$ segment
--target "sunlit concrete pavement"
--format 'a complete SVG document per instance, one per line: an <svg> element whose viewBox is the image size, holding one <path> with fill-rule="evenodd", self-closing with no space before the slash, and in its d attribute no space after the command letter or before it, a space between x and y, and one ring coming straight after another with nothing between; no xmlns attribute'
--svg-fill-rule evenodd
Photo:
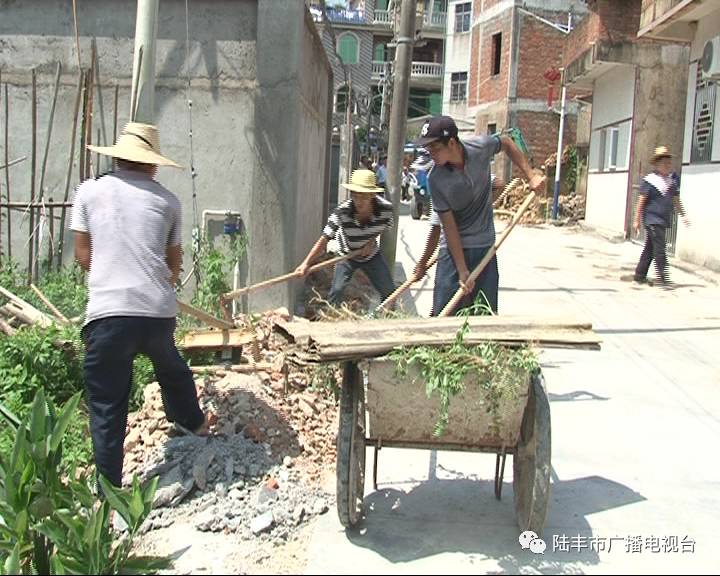
<svg viewBox="0 0 720 576"><path fill-rule="evenodd" d="M307 573L401 574L406 573L717 573L717 527L720 516L720 462L716 454L720 436L720 293L719 276L705 271L700 275L673 267L670 274L679 287L669 292L620 280L633 270L642 247L629 243L614 243L579 229L547 226L515 229L499 252L501 282L500 314L560 315L588 319L603 340L602 351L545 350L540 355L552 411L552 499L543 537L548 548L539 556L519 546L512 497L512 466L507 467L502 502L493 497L494 455L384 449L380 452L378 492L366 484L367 517L359 531L344 531L333 509L318 522L311 544ZM414 260L422 250L428 223L402 217L399 237L397 280L411 273ZM433 283L431 277L411 293L418 314L428 315ZM372 476L369 451L367 477Z"/></svg>

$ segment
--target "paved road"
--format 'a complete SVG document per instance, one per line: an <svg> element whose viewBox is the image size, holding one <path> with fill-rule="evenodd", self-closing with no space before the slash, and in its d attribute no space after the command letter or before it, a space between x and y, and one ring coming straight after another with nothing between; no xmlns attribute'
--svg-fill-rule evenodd
<svg viewBox="0 0 720 576"><path fill-rule="evenodd" d="M507 468L502 502L493 498L494 455L383 449L380 454L378 492L366 485L367 517L360 531L345 532L333 510L319 520L310 546L307 573L335 574L470 573L715 573L720 563L715 550L720 512L720 464L717 445L720 440L720 288L716 274L697 275L673 268L672 277L680 286L673 293L620 281L622 275L631 273L641 248L629 243L615 244L578 229L524 227L512 232L500 253L500 312L506 314L569 314L588 318L604 340L602 352L547 350L540 356L551 402L553 482L550 510L543 535L548 547L543 555L536 555L518 545L512 497L512 466ZM398 278L412 270L413 258L421 252L428 222L402 217L398 253L404 268L396 270ZM419 314L428 314L433 285L430 279L413 292Z"/></svg>

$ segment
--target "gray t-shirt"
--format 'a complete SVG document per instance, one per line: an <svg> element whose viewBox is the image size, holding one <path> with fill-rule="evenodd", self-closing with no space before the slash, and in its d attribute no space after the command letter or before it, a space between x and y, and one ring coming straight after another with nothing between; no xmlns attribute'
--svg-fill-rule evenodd
<svg viewBox="0 0 720 576"><path fill-rule="evenodd" d="M501 144L499 136L480 136L463 140L465 152L465 164L462 171L450 165L434 166L428 177L429 186L434 210L440 213L451 210L456 221L463 248L469 248L492 246L495 241L495 234L492 205L491 168L490 164L493 156L500 151Z"/></svg>
<svg viewBox="0 0 720 576"><path fill-rule="evenodd" d="M166 249L181 244L181 206L177 197L145 174L123 169L95 180L89 180L80 185L75 195L70 229L74 231L89 233L91 245L91 263L88 281L89 297L85 323L105 317L132 316L170 318L176 315L176 295L170 282L171 272L166 262Z"/></svg>

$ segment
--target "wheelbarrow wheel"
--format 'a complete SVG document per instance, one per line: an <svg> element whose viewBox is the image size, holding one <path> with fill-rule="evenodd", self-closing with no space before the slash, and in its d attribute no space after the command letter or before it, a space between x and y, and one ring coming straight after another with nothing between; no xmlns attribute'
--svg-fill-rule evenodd
<svg viewBox="0 0 720 576"><path fill-rule="evenodd" d="M551 431L550 408L542 374L531 376L527 406L523 416L517 450L513 460L513 490L517 521L521 532L529 530L541 535L547 513L550 491L551 455Z"/></svg>
<svg viewBox="0 0 720 576"><path fill-rule="evenodd" d="M355 362L346 362L344 366L340 408L339 426L337 440L337 460L336 473L337 477L336 496L338 514L341 524L346 527L354 527L362 519L365 472L365 402L362 376Z"/></svg>

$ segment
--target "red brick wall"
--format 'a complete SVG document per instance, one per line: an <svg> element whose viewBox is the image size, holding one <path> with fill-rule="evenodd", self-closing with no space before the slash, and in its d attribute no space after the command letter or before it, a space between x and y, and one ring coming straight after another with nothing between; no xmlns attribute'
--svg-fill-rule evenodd
<svg viewBox="0 0 720 576"><path fill-rule="evenodd" d="M506 11L499 16L484 23L481 47L481 59L479 69L474 69L479 85L479 102L490 102L503 99L508 96L508 78L510 63L510 54L512 19L512 11ZM493 76L493 35L501 32L501 50L500 73Z"/></svg>
<svg viewBox="0 0 720 576"><path fill-rule="evenodd" d="M479 48L480 42L480 27L472 27L470 68L468 78L468 103L470 106L474 106L478 104L478 74L477 74L480 57L480 52Z"/></svg>
<svg viewBox="0 0 720 576"><path fill-rule="evenodd" d="M517 89L517 97L534 99L547 100L548 85L543 75L548 68L561 66L566 35L531 17L521 14L519 21L519 28L520 48L518 66Z"/></svg>
<svg viewBox="0 0 720 576"><path fill-rule="evenodd" d="M517 112L515 124L521 131L530 152L534 167L540 167L545 161L547 157L556 152L559 123L559 116L551 112ZM569 144L574 144L577 129L575 116L567 116L563 132L563 148ZM522 175L513 168L513 177Z"/></svg>
<svg viewBox="0 0 720 576"><path fill-rule="evenodd" d="M585 51L589 49L592 42L605 41L616 42L635 39L639 30L641 7L641 0L588 0L588 7L589 11L584 18L567 38L563 59L563 65L567 66Z"/></svg>

